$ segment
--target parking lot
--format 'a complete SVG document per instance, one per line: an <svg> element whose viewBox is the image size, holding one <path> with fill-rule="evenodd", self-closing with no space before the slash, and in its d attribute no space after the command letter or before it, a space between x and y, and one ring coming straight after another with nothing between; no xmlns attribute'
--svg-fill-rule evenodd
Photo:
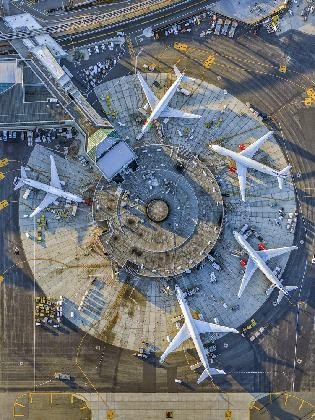
<svg viewBox="0 0 315 420"><path fill-rule="evenodd" d="M4 130L0 131L0 141L12 143L22 141L26 143L29 147L33 147L37 143L45 143L49 144L49 147L58 150L67 154L69 147L77 136L77 132L75 128L71 127L65 127L61 128L37 128L33 130Z"/></svg>
<svg viewBox="0 0 315 420"><path fill-rule="evenodd" d="M67 60L62 60L62 64L64 65L79 87L83 93L87 93L101 83L105 81L106 77L118 63L126 52L125 45L124 32L118 32L116 37L81 48L71 51Z"/></svg>

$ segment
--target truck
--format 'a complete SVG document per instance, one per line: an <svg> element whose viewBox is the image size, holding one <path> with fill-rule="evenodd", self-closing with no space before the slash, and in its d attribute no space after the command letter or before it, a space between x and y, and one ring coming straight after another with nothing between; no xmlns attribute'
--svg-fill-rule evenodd
<svg viewBox="0 0 315 420"><path fill-rule="evenodd" d="M54 377L55 379L64 380L71 381L72 379L70 374L62 373L54 373Z"/></svg>
<svg viewBox="0 0 315 420"><path fill-rule="evenodd" d="M186 96L191 96L191 92L186 89L182 88L183 87L178 87L177 90L180 94L181 93Z"/></svg>

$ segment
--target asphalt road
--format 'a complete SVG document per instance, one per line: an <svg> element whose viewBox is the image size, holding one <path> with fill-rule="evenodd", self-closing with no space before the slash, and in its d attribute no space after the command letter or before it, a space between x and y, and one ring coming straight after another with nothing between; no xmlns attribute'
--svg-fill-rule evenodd
<svg viewBox="0 0 315 420"><path fill-rule="evenodd" d="M276 309L272 306L273 296L253 317L257 322L257 327L268 326L266 333L251 343L248 338L230 336L224 339L230 346L224 350L221 342L217 343L221 353L217 361L230 375L214 379L219 388L207 381L197 388L196 381L197 375L189 369L196 356L188 352L180 352L172 356L164 367L154 368L157 361L153 358L147 362L140 361L129 351L109 346L66 325L58 336L38 328L33 336L33 283L28 274L27 268L14 270L1 286L1 367L1 386L3 390L15 389L28 390L35 386L37 390L71 388L89 391L137 392L217 391L237 391L264 392L288 389L297 391L311 386L314 369L307 359L313 334L314 312L314 294L310 296L310 287L314 274L314 266L310 266L311 255L314 251L314 161L314 144L312 137L314 126L314 109L306 109L301 102L305 96L305 89L314 85L314 48L306 36L292 33L288 40L282 40L269 36L244 35L235 40L220 37L200 40L198 30L190 36L176 37L176 41L189 42L189 50L185 55L172 49L174 38L169 37L159 42L146 41L142 45L143 51L139 57L139 68L143 63L159 58L159 71L169 71L176 60L193 77L204 79L226 89L242 101L249 101L272 116L279 138L293 168L293 174L303 174L295 183L298 200L299 218L295 241L300 247L298 252L292 253L284 275L285 284L298 284L302 288L288 301L284 299ZM11 265L13 259L9 244L18 243L17 205L13 202L8 208L0 212L1 221L0 248L2 252L2 270ZM0 144L0 150L5 156L26 159L23 148ZM52 379L54 371L70 371L76 380L72 383L63 384ZM11 196L12 191L10 175L0 183L1 198ZM216 55L215 65L205 72L201 63L213 51ZM279 73L278 68L285 55L290 55L291 62L285 75ZM126 73L134 66L127 55L123 60ZM173 382L176 377L184 378L185 384L179 387ZM297 306L297 301L303 301L307 304ZM14 170L14 162L9 165ZM34 358L34 341L36 349Z"/></svg>

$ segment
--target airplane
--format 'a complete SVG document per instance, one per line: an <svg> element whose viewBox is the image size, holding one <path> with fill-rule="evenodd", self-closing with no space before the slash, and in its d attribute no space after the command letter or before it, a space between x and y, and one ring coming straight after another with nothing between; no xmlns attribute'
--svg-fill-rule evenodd
<svg viewBox="0 0 315 420"><path fill-rule="evenodd" d="M258 150L262 145L273 133L273 131L269 131L268 133L263 136L255 142L239 153L233 151L217 145L211 145L211 148L216 152L224 156L230 157L232 159L236 162L236 169L239 181L241 197L245 203L246 176L247 168L253 169L272 176L276 176L279 184L279 188L282 189L283 185L283 180L288 176L291 165L289 165L282 170L278 171L267 166L252 159L251 158Z"/></svg>
<svg viewBox="0 0 315 420"><path fill-rule="evenodd" d="M140 82L152 112L148 119L146 121L142 128L141 132L143 134L150 128L153 121L159 117L168 118L201 118L201 116L194 114L185 112L169 107L168 105L178 88L181 82L185 80L185 81L194 80L184 75L186 74L180 72L174 64L174 70L177 77L176 81L172 85L167 91L163 97L159 100L155 95L143 78L139 71L137 75Z"/></svg>
<svg viewBox="0 0 315 420"><path fill-rule="evenodd" d="M175 287L176 295L184 317L185 322L175 337L160 358L160 363L163 363L167 356L189 338L193 340L196 349L201 362L204 368L204 370L197 382L199 384L206 378L216 374L225 374L224 370L219 370L214 368L210 368L206 353L200 338L200 334L207 333L229 333L227 332L239 333L236 329L214 324L199 320L194 319L185 300L185 297L181 289L176 285Z"/></svg>
<svg viewBox="0 0 315 420"><path fill-rule="evenodd" d="M267 296L273 291L275 287L279 289L279 294L277 300L277 305L281 301L284 295L288 296L290 291L297 289L297 286L283 286L281 282L266 264L266 262L270 259L299 248L297 246L285 247L273 249L264 249L257 251L254 250L241 233L233 230L233 235L237 241L248 254L249 258L247 262L245 273L242 279L241 285L238 294L238 298L240 298L244 290L255 271L258 267L265 275L272 284L270 288L266 292Z"/></svg>
<svg viewBox="0 0 315 420"><path fill-rule="evenodd" d="M28 178L24 166L21 167L21 176L18 181L13 190L17 190L25 185L47 192L44 198L37 208L35 209L29 217L34 217L52 203L56 203L58 197L64 198L71 201L81 203L79 202L84 202L82 198L78 196L68 192L62 191L62 185L64 182L60 181L56 167L54 159L52 155L50 155L51 167L51 178L50 185L39 182Z"/></svg>

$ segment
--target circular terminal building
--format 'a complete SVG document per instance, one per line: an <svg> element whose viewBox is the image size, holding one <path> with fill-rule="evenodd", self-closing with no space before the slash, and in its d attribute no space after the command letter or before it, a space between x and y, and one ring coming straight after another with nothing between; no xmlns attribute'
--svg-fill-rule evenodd
<svg viewBox="0 0 315 420"><path fill-rule="evenodd" d="M119 266L135 274L151 277L167 277L176 275L190 270L204 259L214 246L220 233L223 219L223 203L218 184L209 169L197 159L188 160L179 154L176 147L161 145L147 145L136 149L138 168L125 176L117 191L113 185L100 180L96 190L93 210L95 222L101 226L106 219L109 224L108 233L103 235L101 240L109 256L114 259Z"/></svg>

